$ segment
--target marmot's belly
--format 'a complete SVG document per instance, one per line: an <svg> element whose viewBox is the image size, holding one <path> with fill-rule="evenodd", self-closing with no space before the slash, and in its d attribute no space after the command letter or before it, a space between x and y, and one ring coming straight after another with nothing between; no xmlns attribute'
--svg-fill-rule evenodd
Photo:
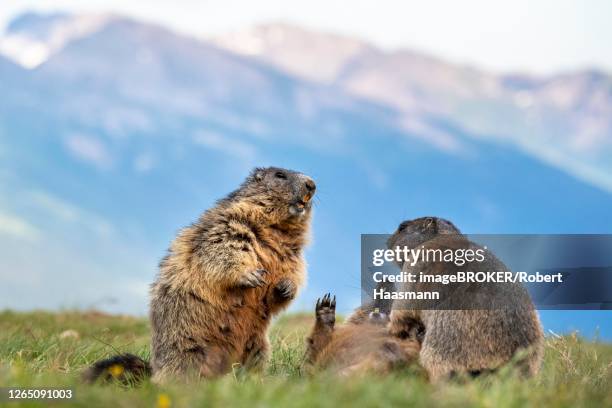
<svg viewBox="0 0 612 408"><path fill-rule="evenodd" d="M357 367L366 371L385 371L396 365L407 365L417 360L420 347L417 341L408 340L400 340L389 336L387 329L383 327L365 324L357 326L342 326L337 329L328 345L322 352L317 362L319 368L334 368L338 370L353 367Z"/></svg>
<svg viewBox="0 0 612 408"><path fill-rule="evenodd" d="M239 360L252 342L254 338L260 338L266 336L267 328L269 324L269 316L256 309L245 306L232 311L226 318L225 322L220 325L218 331L214 336L216 341L231 344L235 352L232 357Z"/></svg>

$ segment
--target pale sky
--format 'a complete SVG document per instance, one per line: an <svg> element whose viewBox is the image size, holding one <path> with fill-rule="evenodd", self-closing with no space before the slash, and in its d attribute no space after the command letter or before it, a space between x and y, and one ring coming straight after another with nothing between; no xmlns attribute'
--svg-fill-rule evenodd
<svg viewBox="0 0 612 408"><path fill-rule="evenodd" d="M388 49L406 47L428 52L456 62L471 64L499 71L528 71L538 73L548 73L594 66L612 71L612 0L509 0L505 1L481 0L419 0L364 0L173 0L0 0L0 28L13 16L27 9L54 11L91 12L110 11L160 23L186 33L197 35L212 35L262 22L277 21L293 22L311 28L357 36Z"/></svg>

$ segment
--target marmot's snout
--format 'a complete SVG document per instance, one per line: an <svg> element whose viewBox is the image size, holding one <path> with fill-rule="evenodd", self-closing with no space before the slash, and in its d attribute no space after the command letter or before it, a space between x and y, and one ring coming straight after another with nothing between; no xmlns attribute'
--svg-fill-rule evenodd
<svg viewBox="0 0 612 408"><path fill-rule="evenodd" d="M301 198L304 203L308 203L311 200L315 193L316 189L316 185L314 181L309 177L307 176L303 176L304 181L303 182L303 189L302 187L303 194Z"/></svg>
<svg viewBox="0 0 612 408"><path fill-rule="evenodd" d="M314 196L316 189L316 185L313 179L300 173L295 182L295 186L294 187L296 194L295 200L292 204L291 209L292 214L297 215L303 214L307 209L310 209L312 197Z"/></svg>
<svg viewBox="0 0 612 408"><path fill-rule="evenodd" d="M379 310L379 308L375 308L372 312L369 313L368 317L370 322L374 324L382 325L383 326L387 324L390 320L388 314Z"/></svg>

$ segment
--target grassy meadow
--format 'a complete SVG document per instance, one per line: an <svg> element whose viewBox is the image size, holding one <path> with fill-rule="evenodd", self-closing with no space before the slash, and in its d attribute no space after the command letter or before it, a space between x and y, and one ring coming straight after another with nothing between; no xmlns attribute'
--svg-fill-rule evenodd
<svg viewBox="0 0 612 408"><path fill-rule="evenodd" d="M530 380L519 380L509 371L465 383L429 384L414 372L403 372L384 378L335 378L324 374L312 377L304 375L300 369L305 334L313 323L310 315L286 315L275 322L270 334L274 352L265 373L244 376L236 372L214 381L205 381L195 384L175 384L161 387L147 382L135 389L118 385L87 385L80 383L79 373L94 361L121 352L129 352L149 358L149 328L146 319L123 316L112 316L97 312L42 312L20 313L6 311L0 313L0 386L73 388L76 396L72 401L42 402L0 402L0 406L14 407L23 406L136 407L335 407L393 407L397 406L486 407L612 407L612 344L585 341L574 335L560 337L551 335L547 339L545 362L540 376Z"/></svg>

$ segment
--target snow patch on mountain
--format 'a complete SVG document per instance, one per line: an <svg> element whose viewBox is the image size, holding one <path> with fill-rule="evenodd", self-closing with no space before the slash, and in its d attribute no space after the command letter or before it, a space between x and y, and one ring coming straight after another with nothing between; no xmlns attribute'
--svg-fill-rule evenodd
<svg viewBox="0 0 612 408"><path fill-rule="evenodd" d="M85 36L98 30L115 17L109 14L96 14L74 15L60 13L49 15L33 13L26 13L11 22L4 34L0 39L0 54L12 60L25 68L32 69L43 63L51 56L63 49L65 45L74 40Z"/></svg>

